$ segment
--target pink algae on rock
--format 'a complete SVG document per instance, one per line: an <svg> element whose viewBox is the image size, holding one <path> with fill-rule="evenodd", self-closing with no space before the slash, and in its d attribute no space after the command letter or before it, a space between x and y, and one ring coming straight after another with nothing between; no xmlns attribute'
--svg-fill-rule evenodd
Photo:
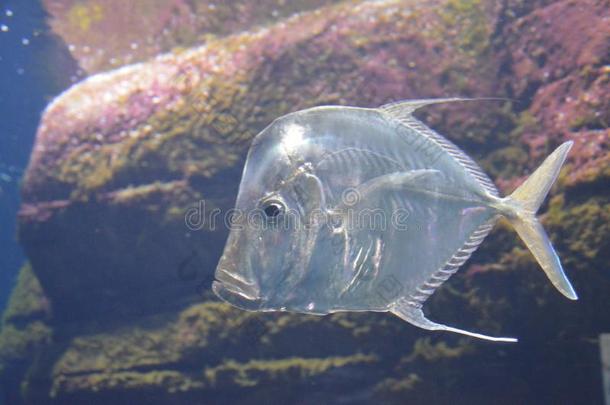
<svg viewBox="0 0 610 405"><path fill-rule="evenodd" d="M326 4L337 2L337 0L316 0L304 2L293 2L281 0L267 0L252 2L241 0L218 1L162 0L134 1L110 0L44 0L43 4L50 15L50 25L52 30L63 39L68 46L69 51L84 71L90 74L113 69L123 65L143 61L160 53L170 51L175 48L186 48L201 44L211 37L222 36L274 22L292 13L311 9Z"/></svg>

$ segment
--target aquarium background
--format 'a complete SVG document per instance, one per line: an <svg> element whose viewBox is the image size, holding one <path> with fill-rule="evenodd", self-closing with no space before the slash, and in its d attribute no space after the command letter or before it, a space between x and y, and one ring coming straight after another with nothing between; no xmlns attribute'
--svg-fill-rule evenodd
<svg viewBox="0 0 610 405"><path fill-rule="evenodd" d="M165 0L125 2L117 0L17 0L0 2L0 244L0 301L4 307L0 335L0 402L7 404L121 404L308 403L601 404L604 400L600 351L600 333L609 333L610 138L610 4L601 0L541 0L249 1ZM567 163L539 214L581 299L573 303L557 293L507 223L501 221L470 260L424 306L431 319L470 330L520 339L518 344L500 344L420 330L389 314L343 313L322 317L280 313L246 313L220 302L209 289L228 232L225 226L212 227L205 214L217 208L226 213L233 205L246 153L253 136L278 116L307 107L328 104L375 106L402 99L449 96L500 97L504 100L429 107L418 115L472 156L507 195L558 145L567 139L575 142ZM378 294L399 298L402 286L390 282Z"/></svg>

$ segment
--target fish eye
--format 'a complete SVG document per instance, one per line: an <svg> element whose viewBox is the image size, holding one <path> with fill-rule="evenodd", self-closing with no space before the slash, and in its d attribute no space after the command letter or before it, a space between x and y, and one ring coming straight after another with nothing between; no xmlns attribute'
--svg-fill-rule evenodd
<svg viewBox="0 0 610 405"><path fill-rule="evenodd" d="M279 201L273 200L271 201L267 201L262 204L262 209L267 218L271 219L276 218L285 211L285 207L283 203Z"/></svg>

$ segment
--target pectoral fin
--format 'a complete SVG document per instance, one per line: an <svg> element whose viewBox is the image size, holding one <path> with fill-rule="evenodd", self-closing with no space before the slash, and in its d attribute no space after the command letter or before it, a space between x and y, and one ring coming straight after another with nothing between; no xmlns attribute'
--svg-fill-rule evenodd
<svg viewBox="0 0 610 405"><path fill-rule="evenodd" d="M423 187L424 183L441 172L434 170L414 170L393 172L375 177L363 183L355 189L344 189L340 203L332 209L333 223L333 231L336 237L343 237L342 250L343 266L345 270L345 286L340 293L341 296L348 294L357 289L363 280L367 279L369 275L378 273L384 245L383 241L384 223L375 213L384 199L392 199L391 193L409 188L417 189ZM370 213L370 217L366 215L359 216L360 213Z"/></svg>
<svg viewBox="0 0 610 405"><path fill-rule="evenodd" d="M421 184L429 180L430 176L438 175L440 171L432 169L423 169L401 172L395 172L382 175L365 182L354 190L356 195L350 197L360 202L365 202L380 192L386 192L404 189L411 187L414 188ZM337 207L338 209L345 208L344 205L352 206L351 201L343 201L341 206Z"/></svg>
<svg viewBox="0 0 610 405"><path fill-rule="evenodd" d="M404 303L396 303L390 311L397 316L415 326L428 330L434 330L447 331L465 335L481 339L499 342L516 342L517 338L501 337L494 337L472 332L436 323L427 319L420 308Z"/></svg>

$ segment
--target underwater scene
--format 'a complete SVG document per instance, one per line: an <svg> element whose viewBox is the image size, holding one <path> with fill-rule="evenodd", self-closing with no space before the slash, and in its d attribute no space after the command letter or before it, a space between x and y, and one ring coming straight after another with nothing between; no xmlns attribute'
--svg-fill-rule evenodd
<svg viewBox="0 0 610 405"><path fill-rule="evenodd" d="M0 1L0 351L0 405L36 404L610 404L610 1L601 0L5 0Z"/></svg>

